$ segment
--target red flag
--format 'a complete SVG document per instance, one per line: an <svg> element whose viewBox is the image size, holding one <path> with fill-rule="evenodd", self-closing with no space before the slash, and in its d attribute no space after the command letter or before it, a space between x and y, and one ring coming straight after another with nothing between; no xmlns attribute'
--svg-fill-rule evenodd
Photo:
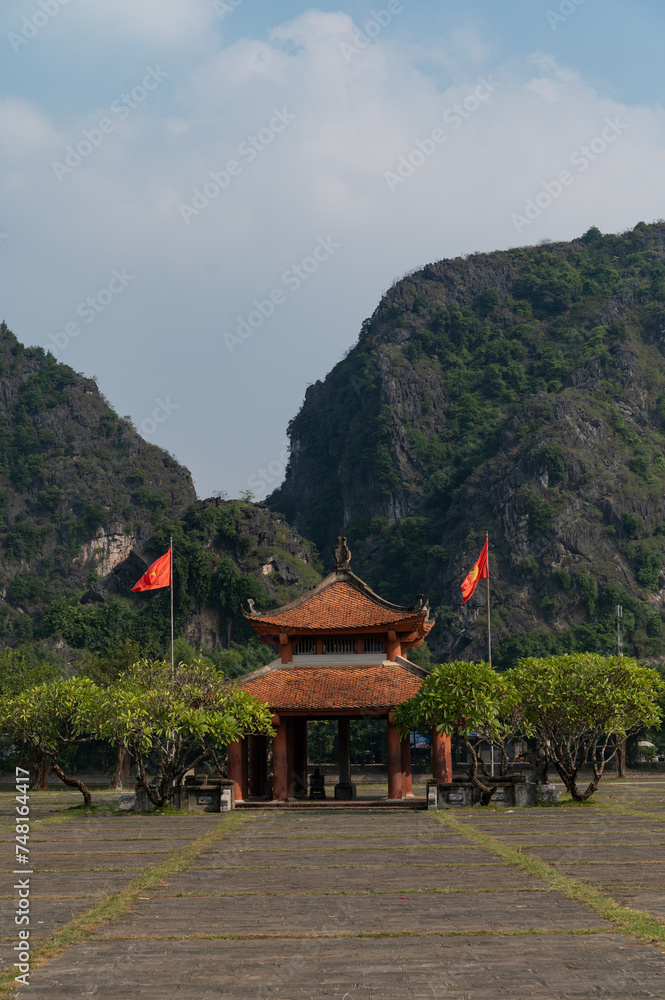
<svg viewBox="0 0 665 1000"><path fill-rule="evenodd" d="M171 586L171 547L168 552L153 563L132 589L133 592L140 592L148 590L164 588Z"/></svg>
<svg viewBox="0 0 665 1000"><path fill-rule="evenodd" d="M488 559L488 541L486 540L484 547L476 563L464 580L461 585L463 599L462 604L464 604L473 594L480 579L484 579L489 577Z"/></svg>

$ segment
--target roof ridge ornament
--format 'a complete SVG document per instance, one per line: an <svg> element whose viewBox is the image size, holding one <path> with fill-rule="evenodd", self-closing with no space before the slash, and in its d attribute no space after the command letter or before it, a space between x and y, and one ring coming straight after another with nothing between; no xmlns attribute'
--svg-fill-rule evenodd
<svg viewBox="0 0 665 1000"><path fill-rule="evenodd" d="M349 570L350 568L351 552L347 544L347 536L338 536L337 540L338 544L334 551L335 559L335 570Z"/></svg>

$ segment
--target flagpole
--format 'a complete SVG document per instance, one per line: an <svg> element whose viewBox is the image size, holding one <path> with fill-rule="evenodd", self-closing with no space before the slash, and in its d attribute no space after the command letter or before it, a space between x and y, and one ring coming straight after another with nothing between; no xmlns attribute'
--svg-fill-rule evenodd
<svg viewBox="0 0 665 1000"><path fill-rule="evenodd" d="M490 606L490 593L489 570L489 539L488 532L486 532L487 556L487 615L488 637L488 658L489 666L492 667L491 635Z"/></svg>
<svg viewBox="0 0 665 1000"><path fill-rule="evenodd" d="M487 561L487 617L488 639L488 660L490 668L492 667L491 634L490 601L489 561L489 535L486 531ZM493 739L490 743L491 760L490 764L491 776L494 777L494 750Z"/></svg>
<svg viewBox="0 0 665 1000"><path fill-rule="evenodd" d="M171 656L172 678L174 677L174 608L173 585L173 539L171 535L170 544L170 601L171 623Z"/></svg>

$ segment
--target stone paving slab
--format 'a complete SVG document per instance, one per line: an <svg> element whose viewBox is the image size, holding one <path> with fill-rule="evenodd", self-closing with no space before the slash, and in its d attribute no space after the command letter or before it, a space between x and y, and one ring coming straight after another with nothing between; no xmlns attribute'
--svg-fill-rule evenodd
<svg viewBox="0 0 665 1000"><path fill-rule="evenodd" d="M136 872L108 872L92 873L88 872L48 873L41 872L31 877L31 897L33 901L58 897L67 898L74 898L82 896L102 896L120 890L136 878ZM1 898L14 898L9 880L4 880Z"/></svg>
<svg viewBox="0 0 665 1000"><path fill-rule="evenodd" d="M30 1000L76 1000L93 996L98 1000L370 1000L609 1000L638 1000L662 996L665 962L659 949L610 934L582 936L481 937L442 939L407 939L285 940L276 945L261 941L189 941L95 941L80 945L72 952L63 954L32 974Z"/></svg>
<svg viewBox="0 0 665 1000"><path fill-rule="evenodd" d="M188 842L194 837L200 836L219 825L219 819L216 823L205 825L181 824L172 828L166 827L158 828L154 825L135 827L131 824L124 825L121 820L111 824L100 824L93 821L84 826L66 823L43 826L36 825L31 827L31 840L40 843L59 843L79 840L100 841L118 840L123 841L163 840L184 839ZM0 838L0 842L13 842L13 837L5 833Z"/></svg>
<svg viewBox="0 0 665 1000"><path fill-rule="evenodd" d="M237 851L222 848L218 851L202 854L198 860L202 867L216 868L237 867L242 864L249 867L278 868L296 864L300 866L319 867L323 864L348 866L367 865L378 867L389 864L469 864L497 864L496 855L482 849L471 846L466 848L419 851L411 848L401 848L394 851L361 850L341 850L328 853L324 863L321 851L297 850L297 854L285 851L275 852L256 849Z"/></svg>
<svg viewBox="0 0 665 1000"><path fill-rule="evenodd" d="M451 849L478 849L464 836L441 836L435 831L433 835L378 837L372 835L349 841L344 837L322 837L315 834L298 835L297 841L299 853L303 851L325 853L332 851L336 853L355 853L369 848L384 851L408 849L426 854ZM251 837L243 835L233 836L233 847L226 849L235 853L266 852L274 853L285 852L292 854L294 849L294 838L269 836L263 837ZM144 842L136 840L137 845Z"/></svg>
<svg viewBox="0 0 665 1000"><path fill-rule="evenodd" d="M542 889L544 883L498 861L495 866L469 867L394 866L342 868L301 868L296 865L292 868L282 868L276 871L268 869L187 869L178 875L169 877L157 891L157 895L247 893L375 892L443 890L454 889L474 891L518 889Z"/></svg>
<svg viewBox="0 0 665 1000"><path fill-rule="evenodd" d="M169 856L170 852L165 848L158 852L152 851L142 853L138 851L121 851L111 854L77 851L69 854L65 853L52 854L40 851L39 856L32 869L35 873L64 871L77 872L92 872L141 870L160 862ZM10 871L8 866L0 869L6 873Z"/></svg>
<svg viewBox="0 0 665 1000"><path fill-rule="evenodd" d="M317 826L313 824L304 829L299 828L293 829L285 825L266 828L250 822L243 825L242 836L250 839L291 841L294 836L300 838L316 838L328 841L345 840L352 844L365 839L367 835L365 827L350 829L345 827L331 828L322 823ZM372 829L371 836L378 841L384 841L399 837L405 837L416 840L436 837L440 840L445 839L459 839L458 835L440 825L440 829L433 828L431 823L415 825L410 829L408 826Z"/></svg>
<svg viewBox="0 0 665 1000"><path fill-rule="evenodd" d="M259 820L255 821L252 814L252 822L247 825L246 830L261 831L256 835L278 835L287 836L315 834L337 836L347 836L358 839L360 823L350 823L346 821L338 823L327 822L328 817L302 825L296 825L295 821L274 822L269 824ZM373 835L380 836L387 836L398 835L405 833L412 835L427 831L431 832L431 822L427 823L423 818L424 813L414 823L414 814L409 814L405 817L405 821L399 824L392 823L386 824L372 822ZM442 833L446 834L446 830L442 827ZM363 823L368 818L363 816Z"/></svg>
<svg viewBox="0 0 665 1000"><path fill-rule="evenodd" d="M557 834L549 832L535 835L531 832L507 834L497 829L491 835L504 844L518 844L528 850L540 847L605 847L647 844L651 846L665 846L665 830L638 831L609 829L607 830L590 830L584 833L571 833L567 830L562 830Z"/></svg>
<svg viewBox="0 0 665 1000"><path fill-rule="evenodd" d="M654 886L648 884L644 890L634 891L628 891L614 890L611 897L624 906L635 909L642 909L662 919L665 919L665 894L661 891L653 891Z"/></svg>
<svg viewBox="0 0 665 1000"><path fill-rule="evenodd" d="M557 870L582 882L603 886L647 887L665 889L665 864L650 864L641 862L633 864L609 864L577 865L557 864Z"/></svg>
<svg viewBox="0 0 665 1000"><path fill-rule="evenodd" d="M173 839L165 837L157 840L145 838L98 839L89 835L55 841L45 838L41 839L30 836L29 844L32 864L38 865L44 856L51 858L60 857L70 857L73 852L87 857L94 854L118 855L123 856L134 853L166 852L170 853L187 845L196 837L195 833L193 837Z"/></svg>
<svg viewBox="0 0 665 1000"><path fill-rule="evenodd" d="M127 917L102 926L94 933L95 938L151 937L158 935L195 935L205 929L210 934L250 934L259 931L279 937L283 934L316 934L398 932L411 928L420 933L467 930L512 931L531 929L605 929L609 924L581 906L554 893L497 892L490 894L403 895L387 894L378 896L356 895L319 896L311 895L268 897L255 896L219 897L161 897L137 903Z"/></svg>
<svg viewBox="0 0 665 1000"><path fill-rule="evenodd" d="M665 864L665 846L658 845L652 846L639 845L623 847L616 847L604 845L592 846L574 846L546 847L538 845L534 845L529 848L529 853L553 864L574 862L583 863L603 862L601 863L644 862L651 864Z"/></svg>
<svg viewBox="0 0 665 1000"><path fill-rule="evenodd" d="M31 937L44 937L70 921L74 915L89 909L99 900L92 897L87 898L82 897L77 899L57 900L46 900L34 901L31 910ZM4 904L0 910L0 939L11 939L16 930L14 923L14 908Z"/></svg>

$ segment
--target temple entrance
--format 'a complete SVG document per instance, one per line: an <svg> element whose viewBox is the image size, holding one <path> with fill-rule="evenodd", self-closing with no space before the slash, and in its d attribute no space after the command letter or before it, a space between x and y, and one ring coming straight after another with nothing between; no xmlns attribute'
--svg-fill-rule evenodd
<svg viewBox="0 0 665 1000"><path fill-rule="evenodd" d="M409 737L401 738L389 715L374 716L371 720L375 733L383 727L384 738L374 761L359 760L352 750L351 730L368 723L367 717L348 714L334 717L282 716L276 725L277 732L272 740L264 736L253 736L229 746L229 775L236 783L236 801L338 801L400 800L413 797L412 751ZM451 763L449 741L434 732L432 736L432 775L440 780L450 780ZM314 782L326 794L312 793L311 776L316 769L322 781ZM325 738L321 738L320 730L325 730Z"/></svg>
<svg viewBox="0 0 665 1000"><path fill-rule="evenodd" d="M308 722L327 722L336 726L337 767L333 786L326 789L326 801L351 802L358 800L358 783L352 780L351 726L366 719L385 726L385 760L387 779L384 801L400 801L412 795L411 753L408 738L402 739L392 719L395 707L415 695L428 673L408 658L408 649L421 645L433 626L428 603L419 594L413 607L398 606L381 598L350 570L351 552L342 536L335 552L335 570L313 588L287 605L259 615L252 603L244 618L264 644L275 649L276 659L239 680L243 689L270 706L275 733L271 747L263 737L252 737L229 746L228 773L236 785L236 800L265 796L276 802L308 800L310 791L308 763L318 764L308 752ZM450 741L432 733L432 764L434 777L444 781L451 772Z"/></svg>

